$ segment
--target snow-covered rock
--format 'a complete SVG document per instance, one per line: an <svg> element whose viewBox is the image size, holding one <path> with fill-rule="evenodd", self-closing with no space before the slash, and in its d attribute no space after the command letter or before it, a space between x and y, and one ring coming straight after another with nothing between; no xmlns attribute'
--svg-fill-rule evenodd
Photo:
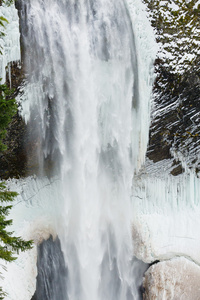
<svg viewBox="0 0 200 300"><path fill-rule="evenodd" d="M155 264L148 269L145 276L144 282L145 294L144 299L147 300L198 300L200 299L200 267L191 261L183 257L179 257L181 258L176 258L169 261L165 261L160 263Z"/></svg>

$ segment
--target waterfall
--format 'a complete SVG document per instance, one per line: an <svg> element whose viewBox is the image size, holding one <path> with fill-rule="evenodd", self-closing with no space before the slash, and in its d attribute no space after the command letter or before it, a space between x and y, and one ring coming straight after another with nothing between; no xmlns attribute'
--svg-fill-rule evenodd
<svg viewBox="0 0 200 300"><path fill-rule="evenodd" d="M47 176L51 177L58 176L60 184L56 192L59 201L56 205L55 229L59 237L67 271L64 281L65 290L64 295L51 294L50 300L91 300L122 300L139 299L137 276L139 271L133 255L133 246L131 230L133 211L131 200L131 192L133 176L142 162L146 149L149 118L149 99L151 82L152 58L148 56L148 41L134 30L133 13L138 13L139 1L109 0L85 0L81 1L69 0L18 0L17 4L20 16L21 40L23 65L26 75L26 85L24 95L23 111L30 130L30 153L29 166L35 168L39 177ZM139 40L143 40L144 54L144 68L142 69L141 55L138 50ZM138 21L137 26L141 31L142 25ZM131 6L135 2L136 10Z"/></svg>

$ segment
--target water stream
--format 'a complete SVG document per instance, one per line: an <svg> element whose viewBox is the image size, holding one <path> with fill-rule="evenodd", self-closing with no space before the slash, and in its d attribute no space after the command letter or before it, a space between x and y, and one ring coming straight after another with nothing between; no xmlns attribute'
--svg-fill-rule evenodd
<svg viewBox="0 0 200 300"><path fill-rule="evenodd" d="M20 0L17 3L20 17L21 39L23 62L27 82L26 86L24 110L30 131L30 164L35 166L38 176L58 176L61 180L60 188L56 192L60 199L56 211L58 217L55 225L60 241L67 275L62 277L62 296L56 288L47 299L56 300L124 300L139 299L138 264L133 257L133 244L131 232L131 224L133 216L131 200L132 175L137 171L140 152L145 153L145 143L141 137L141 128L146 124L145 136L148 136L148 122L145 118L150 107L144 108L143 121L141 117L144 104L141 88L141 79L140 61L133 26L129 1L116 0ZM146 65L147 86L151 82L149 69L150 65ZM149 89L145 96L149 97Z"/></svg>

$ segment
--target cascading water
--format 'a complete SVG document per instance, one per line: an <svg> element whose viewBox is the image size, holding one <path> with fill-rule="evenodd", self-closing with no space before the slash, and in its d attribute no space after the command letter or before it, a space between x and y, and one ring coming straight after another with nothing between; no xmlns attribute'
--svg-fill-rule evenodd
<svg viewBox="0 0 200 300"><path fill-rule="evenodd" d="M23 109L29 113L28 120L35 152L37 153L37 164L33 154L31 158L38 167L38 175L59 176L61 179L61 188L57 190L60 200L57 206L56 230L59 236L67 270L64 295L51 294L50 300L91 300L121 300L138 299L137 272L139 272L134 262L131 232L131 224L133 213L130 199L133 173L138 167L136 156L141 146L139 139L132 139L134 132L138 132L137 118L132 117L140 111L138 61L133 31L127 3L123 0L85 0L81 1L69 0L21 0L17 2L20 11L21 35L24 68L27 74L26 99L30 110Z"/></svg>

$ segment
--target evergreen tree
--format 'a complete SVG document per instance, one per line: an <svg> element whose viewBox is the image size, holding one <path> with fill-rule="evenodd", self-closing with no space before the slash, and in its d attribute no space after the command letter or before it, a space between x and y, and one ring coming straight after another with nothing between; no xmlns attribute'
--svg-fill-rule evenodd
<svg viewBox="0 0 200 300"><path fill-rule="evenodd" d="M12 231L9 231L8 228L12 224L13 220L7 218L12 207L11 202L14 201L15 197L18 196L16 192L9 191L6 187L5 183L1 182L0 183L0 258L8 262L11 262L17 259L16 253L17 254L21 251L23 252L32 248L32 241L26 241L19 237L14 236ZM3 291L1 287L0 288L0 300L3 300L6 295Z"/></svg>
<svg viewBox="0 0 200 300"><path fill-rule="evenodd" d="M6 184L0 181L0 258L6 261L10 262L16 259L16 254L20 251L24 251L32 248L32 241L25 241L20 237L13 236L13 232L8 231L8 226L12 225L12 220L7 218L12 207L11 203L15 198L18 194L16 192L12 192L6 189ZM13 95L13 91L8 88L6 84L2 84L0 87L0 153L3 153L6 149L6 145L2 142L6 135L6 130L14 115L17 111L17 105L15 100L12 95ZM0 300L4 298L5 294L0 287Z"/></svg>
<svg viewBox="0 0 200 300"><path fill-rule="evenodd" d="M13 232L9 232L7 229L8 226L12 225L12 220L7 218L9 214L9 212L12 207L10 203L14 200L18 193L7 190L5 183L0 182L0 203L1 201L0 210L0 238L1 242L0 247L0 258L9 262L14 261L17 257L14 255L20 251L18 250L24 251L32 248L32 241L24 241L21 237L17 237L13 236Z"/></svg>
<svg viewBox="0 0 200 300"><path fill-rule="evenodd" d="M8 262L11 262L17 259L16 255L20 251L24 251L28 250L32 248L32 241L26 241L19 237L13 236L14 232L8 230L8 226L12 225L13 220L7 218L12 207L11 202L13 202L18 193L10 191L6 188L6 183L0 182L0 258ZM3 141L5 137L7 132L6 130L14 115L17 111L17 105L15 100L13 97L13 91L8 88L6 84L1 84L0 87L0 153L6 150L6 146ZM2 29L5 29L5 24L9 22L4 18L5 17L0 16L0 38L5 34ZM0 300L3 300L6 294L0 286ZM10 0L0 0L0 5L5 2L8 6L14 1ZM0 54L2 54L1 49L0 50Z"/></svg>
<svg viewBox="0 0 200 300"><path fill-rule="evenodd" d="M7 190L5 183L0 182L0 258L8 262L10 262L16 259L16 254L20 251L25 251L32 248L32 241L25 241L20 237L13 236L13 232L8 230L8 226L12 225L12 220L7 218L12 207L11 203L17 195L18 193ZM0 153L6 150L6 145L2 142L6 135L6 129L11 121L13 116L17 111L17 105L15 100L12 96L14 92L8 88L6 84L2 84L0 87ZM0 286L0 300L4 299L5 294Z"/></svg>
<svg viewBox="0 0 200 300"><path fill-rule="evenodd" d="M11 121L13 116L17 111L17 105L15 100L12 96L13 94L13 90L10 90L7 86L6 84L2 84L1 86L0 84L0 152L6 150L6 146L4 145L3 140L5 138L6 134L6 129Z"/></svg>

